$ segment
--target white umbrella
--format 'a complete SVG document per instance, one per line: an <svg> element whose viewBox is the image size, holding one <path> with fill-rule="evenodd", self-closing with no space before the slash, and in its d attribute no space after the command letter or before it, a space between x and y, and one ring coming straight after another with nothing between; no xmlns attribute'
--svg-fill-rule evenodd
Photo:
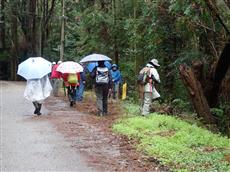
<svg viewBox="0 0 230 172"><path fill-rule="evenodd" d="M90 55L89 55L83 58L80 62L81 63L88 62L103 61L111 61L112 59L104 55L100 54L92 54Z"/></svg>
<svg viewBox="0 0 230 172"><path fill-rule="evenodd" d="M62 63L57 67L57 71L61 72L62 73L76 73L83 72L83 68L79 63L72 61L67 61Z"/></svg>
<svg viewBox="0 0 230 172"><path fill-rule="evenodd" d="M19 64L17 74L23 77L28 80L31 79L39 79L48 74L51 72L51 68L52 66L51 62L50 62L45 59L41 57L31 57Z"/></svg>

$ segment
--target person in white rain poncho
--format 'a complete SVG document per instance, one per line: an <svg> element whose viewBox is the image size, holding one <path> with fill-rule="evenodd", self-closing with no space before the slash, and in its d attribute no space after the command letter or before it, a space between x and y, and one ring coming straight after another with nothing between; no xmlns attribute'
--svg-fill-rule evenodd
<svg viewBox="0 0 230 172"><path fill-rule="evenodd" d="M142 110L142 115L146 115L150 113L150 106L152 102L153 99L156 99L160 97L160 95L156 89L155 86L156 83L160 83L160 78L158 73L156 69L156 68L160 66L158 63L159 62L155 59L152 59L146 66L146 68L148 68L146 75L146 82L144 86L144 100ZM140 73L143 72L142 70ZM146 70L145 67L144 70Z"/></svg>
<svg viewBox="0 0 230 172"><path fill-rule="evenodd" d="M35 108L34 114L41 115L41 112L40 112L42 105L43 100L50 96L52 89L52 87L50 83L48 75L47 75L39 79L31 79L27 80L27 84L25 89L24 96L27 100L32 101L33 104Z"/></svg>

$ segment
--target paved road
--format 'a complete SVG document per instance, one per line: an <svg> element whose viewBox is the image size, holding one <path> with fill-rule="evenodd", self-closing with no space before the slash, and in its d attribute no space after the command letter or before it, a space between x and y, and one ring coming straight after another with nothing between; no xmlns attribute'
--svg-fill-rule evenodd
<svg viewBox="0 0 230 172"><path fill-rule="evenodd" d="M1 154L0 158L1 162L0 166L1 172L22 171L73 171L80 172L97 171L89 167L88 167L79 153L72 149L70 144L64 140L63 136L56 132L56 131L50 124L33 114L33 107L31 102L29 102L23 98L23 94L25 86L25 82L10 82L0 81L0 92L1 126L0 124L1 132L1 148L0 150ZM48 110L43 109L44 116Z"/></svg>

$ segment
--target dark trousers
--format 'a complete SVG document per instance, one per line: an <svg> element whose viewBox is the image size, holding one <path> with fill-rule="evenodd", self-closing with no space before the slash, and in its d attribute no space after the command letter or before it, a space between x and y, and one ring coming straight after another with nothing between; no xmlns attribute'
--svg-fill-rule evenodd
<svg viewBox="0 0 230 172"><path fill-rule="evenodd" d="M67 89L68 98L70 102L75 102L76 96L76 86L68 86Z"/></svg>
<svg viewBox="0 0 230 172"><path fill-rule="evenodd" d="M96 95L97 99L97 107L99 111L103 113L107 113L108 111L108 90L109 92L108 85L106 84L104 85L97 85L95 88Z"/></svg>

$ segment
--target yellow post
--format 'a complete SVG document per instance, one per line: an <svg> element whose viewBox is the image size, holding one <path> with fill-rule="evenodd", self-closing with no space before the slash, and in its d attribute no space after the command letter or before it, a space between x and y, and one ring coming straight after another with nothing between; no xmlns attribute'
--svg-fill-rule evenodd
<svg viewBox="0 0 230 172"><path fill-rule="evenodd" d="M122 100L125 100L127 95L127 83L124 83L122 86Z"/></svg>

